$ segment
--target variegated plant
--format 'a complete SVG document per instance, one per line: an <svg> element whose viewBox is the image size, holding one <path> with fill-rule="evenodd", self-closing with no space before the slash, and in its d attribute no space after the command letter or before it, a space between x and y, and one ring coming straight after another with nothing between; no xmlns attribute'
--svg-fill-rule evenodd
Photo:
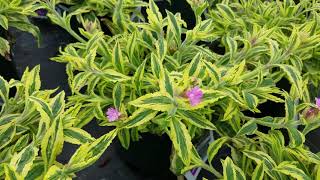
<svg viewBox="0 0 320 180"><path fill-rule="evenodd" d="M28 16L31 16L36 15L35 11L40 7L35 4L39 1L37 0L1 0L0 3L0 28L5 29L3 30L8 30L9 27L14 27L20 30L29 32L37 38L39 43L40 35L39 28L30 23ZM8 40L2 37L0 37L0 55L5 57L10 60L10 46ZM1 32L3 33L2 29Z"/></svg>
<svg viewBox="0 0 320 180"><path fill-rule="evenodd" d="M297 4L292 0L264 2L259 0L255 1L223 1L213 4L202 1L202 6L210 6L206 14L206 18L211 20L216 42L227 49L226 54L231 58L225 61L236 61L240 62L244 59L253 65L259 63L268 65L277 64L284 71L269 71L275 83L286 75L292 86L290 96L286 94L286 117L266 117L258 119L241 115L240 118L246 122L239 130L229 134L220 134L220 138L211 145L208 150L209 161L211 161L222 145L226 143L231 150L231 159L224 160L224 176L239 179L244 179L250 175L254 179L262 179L266 178L281 179L289 177L299 179L318 179L320 174L319 167L319 156L310 152L305 144L305 136L311 131L319 127L319 110L320 106L308 108L303 112L301 111L312 104L303 104L297 105L297 102L312 102L308 88L312 85L319 88L319 77L320 68L318 56L320 35L319 31L318 8L318 1L301 1ZM257 124L271 129L267 132L262 132L257 129ZM259 56L251 51L261 53L269 51L268 56ZM290 143L285 142L289 134Z"/></svg>
<svg viewBox="0 0 320 180"><path fill-rule="evenodd" d="M76 17L79 23L83 25L84 29L90 32L96 29L102 29L102 26L106 26L108 30L115 34L126 32L130 27L128 25L131 20L139 21L143 19L140 9L148 4L140 0L107 0L103 1L97 0L88 0L84 1L74 0L43 0L41 3L41 7L46 9L49 13L47 15L53 23L62 27L68 32L76 39L81 42L85 42L85 38L77 34L75 29L71 26L70 21L72 17ZM56 10L56 6L61 3L66 4L70 6L67 10L60 14Z"/></svg>
<svg viewBox="0 0 320 180"><path fill-rule="evenodd" d="M270 117L256 118L240 115L240 118L246 121L238 131L226 131L216 140L209 146L207 154L210 166L216 165L211 163L223 145L227 147L231 150L230 157L223 161L223 175L229 179L245 179L249 177L253 179L265 179L269 178L274 179L318 179L320 172L320 157L316 154L312 153L305 144L306 139L305 136L311 131L319 127L320 121L320 117L317 109L320 108L320 103L316 102L318 106L314 107L317 112L311 115L314 117L303 115L302 110L310 104L304 104L296 105L295 100L286 94L285 104L286 112L286 117ZM268 131L261 131L261 127L268 127ZM299 120L294 116L301 113L301 116ZM297 129L298 125L302 128Z"/></svg>
<svg viewBox="0 0 320 180"><path fill-rule="evenodd" d="M80 105L81 109L75 126L81 128L93 119L97 119L102 126L115 126L120 141L125 148L129 148L130 141L135 141L139 139L139 133L148 132L160 134L166 133L172 139L174 150L172 156L172 170L177 174L181 174L194 167L202 167L213 173L218 177L223 177L213 166L206 165L200 158L191 142L207 130L215 130L222 139L217 140L209 149L209 157L213 158L218 149L222 144L230 142L229 146L233 148L232 160L227 158L224 163L226 168L230 166L238 167L231 171L243 175L244 167L251 168L245 176L252 176L254 164L264 161L248 155L250 152L267 154L272 161L264 171L272 177L290 175L281 170L276 170L271 168L280 169L287 165L304 172L309 177L319 162L311 161L305 170L300 167L291 154L279 160L263 143L267 144L273 141L274 134L279 134L278 129L287 129L291 138L290 147L280 141L280 148L300 148L308 154L314 155L303 146L304 136L297 128L298 124L308 125L308 121L296 121L296 115L304 108L312 104L303 104L296 109L295 100L300 98L302 102L310 102L308 87L308 81L304 77L303 65L297 57L305 53L300 53L292 55L294 61L287 60L286 46L304 49L296 45L298 41L293 38L294 34L299 32L297 28L288 36L283 36L288 42L270 35L273 31L256 23L244 33L240 29L238 34L217 30L216 26L218 18L233 15L229 13L218 15L216 19L201 19L201 15L205 12L207 6L203 6L203 1L190 1L197 17L197 25L192 29L187 30L185 22L181 19L179 14L168 12L165 17L160 13L155 3L151 0L148 5L147 12L147 22L127 22L128 30L111 37L103 34L99 28L88 30L80 29L81 36L89 40L68 45L62 52L60 56L52 59L59 62L67 63L67 72L69 76L69 84L73 93L69 100L69 106ZM287 117L283 118L274 117L258 119L246 116L241 112L249 110L255 113L259 112L258 105L268 100L281 103L286 102ZM220 44L226 47L227 53L220 55L213 52L207 47L199 44L203 42L210 42L217 39L223 39ZM291 83L292 87L290 93L282 92L275 84L282 78L287 78ZM207 17L212 14L232 10L225 4L218 4L219 10L209 10ZM269 127L274 130L266 134L257 131L257 124ZM312 35L307 44L305 51L310 51L310 46L315 47L313 43L318 35ZM230 23L225 27L230 27L235 24L223 19L220 23ZM67 28L69 22L62 21ZM51 18L56 19L61 16L57 15ZM247 163L241 159L251 161ZM239 166L238 161L244 165Z"/></svg>
<svg viewBox="0 0 320 180"><path fill-rule="evenodd" d="M52 22L64 28L80 42L68 45L54 61L66 63L70 86L73 95L68 98L67 110L64 106L64 93L51 97L55 90L40 90L39 68L26 71L21 81L6 82L1 78L0 94L3 102L0 117L0 176L10 179L69 179L74 177L74 173L87 167L97 160L117 135L124 148L129 148L130 142L139 140L139 133L149 132L159 134L166 134L171 138L173 146L171 170L177 174L182 174L186 171L196 167L201 167L213 173L217 178L234 179L244 179L252 176L255 179L273 178L282 179L289 177L300 179L315 179L319 176L319 157L308 150L304 143L306 134L319 127L318 107L310 104L309 85L319 86L319 69L318 53L319 47L318 2L305 0L296 5L292 0L266 2L261 0L206 2L205 0L188 0L195 14L197 23L193 29L187 28L179 13L175 14L167 11L164 18L153 0L148 2L123 0L117 1L84 1L80 4L73 0L59 1L41 1L40 6L33 4L37 1L1 0L0 5L0 25L6 29L11 25L38 35L38 29L30 24L26 16L32 14L39 7L46 8ZM258 105L268 101L272 101L286 104L286 116L257 118L246 116L243 111L259 112ZM218 139L208 148L209 165L202 161L193 144L202 133L211 129L218 134ZM92 137L80 128L96 118L102 126L115 126L114 130L98 139ZM56 156L61 153L64 141L81 145L67 165L63 165L56 161ZM224 172L218 172L211 161L224 144L231 149L231 156L223 161ZM210 50L203 42L218 42L219 46L225 47L226 53L220 55ZM282 78L288 79L291 84L291 92L282 92L275 84ZM73 5L67 12L60 14L55 11L55 5L62 2ZM105 35L101 30L99 18L107 16L104 21L115 36ZM83 25L78 34L71 26L70 20L74 15ZM142 6L147 6L147 19L143 18L138 10ZM8 51L7 41L3 41L2 56ZM130 21L132 12L137 14L140 21ZM9 89L17 89L16 96L9 98ZM257 125L269 128L269 132L261 132ZM287 136L284 132L288 132L289 142L284 141ZM9 15L18 10L18 15ZM301 105L296 104L299 98Z"/></svg>
<svg viewBox="0 0 320 180"><path fill-rule="evenodd" d="M252 63L256 63L258 59L254 58L255 54L251 54L248 50L263 51L267 51L267 49L272 48L271 60L269 57L261 59L259 63L278 63L292 65L293 68L301 72L302 78L300 83L305 92L302 97L304 102L310 102L308 90L308 84L319 88L319 72L320 66L318 58L319 58L320 39L319 16L319 2L310 0L302 0L297 3L293 0L286 0L282 1L278 0L267 2L260 0L251 0L245 1L232 0L228 1L220 1L210 2L202 1L202 6L209 7L205 13L206 19L210 19L212 23L211 27L215 35L214 37L215 41L222 46L226 47L228 53L233 60L239 62L245 59L251 59ZM275 74L279 81L284 74L280 72ZM247 53L250 57L244 56ZM238 49L240 46L245 48Z"/></svg>
<svg viewBox="0 0 320 180"><path fill-rule="evenodd" d="M0 179L28 179L32 180L41 179L70 179L75 176L75 172L79 171L90 165L99 158L115 136L117 131L113 131L97 139L93 138L90 134L83 130L74 126L75 122L78 121L77 116L80 107L76 106L66 109L64 100L65 96L63 92L56 94L56 90L40 90L41 83L39 76L39 65L30 71L27 69L24 73L21 81L13 80L9 82L0 77L0 100L1 104L0 119ZM80 145L80 147L72 157L68 164L64 165L56 161L56 157L61 153L65 142ZM12 97L8 95L14 93Z"/></svg>

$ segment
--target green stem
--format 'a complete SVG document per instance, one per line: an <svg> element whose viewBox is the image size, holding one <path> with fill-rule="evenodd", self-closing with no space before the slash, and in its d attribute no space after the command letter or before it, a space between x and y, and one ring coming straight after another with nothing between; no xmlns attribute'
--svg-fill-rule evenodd
<svg viewBox="0 0 320 180"><path fill-rule="evenodd" d="M213 174L219 179L223 177L221 173L219 172L214 168L210 166L206 165L204 166L202 166L202 168L212 173Z"/></svg>
<svg viewBox="0 0 320 180"><path fill-rule="evenodd" d="M86 41L75 32L71 29L64 28L66 29L64 30L66 30L76 39L80 42L82 43L86 43Z"/></svg>

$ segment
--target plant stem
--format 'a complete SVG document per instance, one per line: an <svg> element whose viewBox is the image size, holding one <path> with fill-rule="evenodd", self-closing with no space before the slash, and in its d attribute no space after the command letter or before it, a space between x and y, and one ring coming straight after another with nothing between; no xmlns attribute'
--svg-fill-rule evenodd
<svg viewBox="0 0 320 180"><path fill-rule="evenodd" d="M82 43L86 43L87 42L76 33L71 29L66 29L72 36L80 42Z"/></svg>
<svg viewBox="0 0 320 180"><path fill-rule="evenodd" d="M223 177L221 173L216 170L216 169L207 165L206 166L202 166L202 168L212 173L213 174L219 179Z"/></svg>
<svg viewBox="0 0 320 180"><path fill-rule="evenodd" d="M177 175L177 180L184 180L184 176L182 175L178 176Z"/></svg>

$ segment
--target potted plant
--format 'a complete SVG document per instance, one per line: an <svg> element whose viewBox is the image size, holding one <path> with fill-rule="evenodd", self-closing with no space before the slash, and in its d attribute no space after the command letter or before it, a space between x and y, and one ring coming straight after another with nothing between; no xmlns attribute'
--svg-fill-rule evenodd
<svg viewBox="0 0 320 180"><path fill-rule="evenodd" d="M80 145L87 143L91 143L96 140L83 130L72 126L75 118L73 109L65 109L64 92L61 92L53 96L56 90L40 90L41 84L39 73L40 68L38 66L31 70L26 69L22 77L21 81L15 80L6 81L0 76L1 89L0 92L1 101L0 122L0 138L1 142L0 165L0 174L1 178L28 179L37 179L57 177L73 177L74 173L63 174L61 169L62 165L56 161L57 155L61 153L64 142L67 142ZM13 97L9 97L9 90L16 87L16 92Z"/></svg>
<svg viewBox="0 0 320 180"><path fill-rule="evenodd" d="M188 28L179 13L174 14L168 11L162 15L154 1L150 0L148 4L141 2L134 4L128 1L119 1L110 4L88 3L72 6L68 11L61 14L56 11L56 1L40 2L41 7L48 9L48 16L52 22L62 27L80 42L68 44L53 60L67 64L68 83L72 92L64 109L64 94L60 93L53 98L49 95L55 91L39 91L39 68L26 72L21 82L15 81L7 82L3 80L2 96L5 114L30 112L35 115L31 129L37 132L30 145L26 144L23 150L1 162L3 176L28 177L29 167L21 170L20 160L28 149L33 155L30 162L41 159L43 170L38 177L71 179L79 171L93 164L117 136L123 147L127 149L144 136L152 134L170 139L171 143L167 144L165 152L170 152L170 170L178 176L195 168L203 168L216 178L235 179L245 179L249 177L256 179L270 178L279 179L289 178L310 179L317 178L320 160L317 154L311 152L305 144L305 135L319 127L319 98L314 104L310 96L309 84L317 86L319 69L317 65L318 36L317 13L309 11L317 7L314 2L304 1L298 4L291 1L264 2L260 1L224 2L188 1L193 10L196 21L194 28ZM64 165L57 162L54 157L61 152L61 145L64 141L80 145L68 163ZM114 129L97 139L81 129L92 120L97 120L101 126L108 126ZM209 131L214 131L216 140L207 148L208 164L196 147L200 139ZM264 111L257 117L262 110L261 105L270 101L284 104L284 114L276 113L271 116L265 116ZM130 14L139 6L146 6L147 19L138 21L130 21ZM113 17L106 20L111 34L105 34L99 20L101 16ZM17 94L14 99L8 101L7 92L11 85L17 87ZM17 128L13 131L9 130L19 125L7 123L0 132L17 134ZM83 26L79 31L74 30L70 22L74 15ZM216 156L222 147L226 148L225 156L220 164ZM213 44L226 49L223 53L216 53L208 45ZM19 137L11 136L4 148L9 149ZM21 107L15 106L6 110L11 101L21 103ZM288 88L280 90L284 78L288 81ZM10 157L10 150L5 150L0 157ZM41 149L41 158L37 158L36 147ZM138 149L141 155L146 148L141 145ZM21 128L23 133L29 134L33 131Z"/></svg>
<svg viewBox="0 0 320 180"><path fill-rule="evenodd" d="M103 153L117 134L117 130L114 130L96 139L82 129L78 128L73 124L78 120L76 116L80 108L79 106L65 108L64 92L56 93L56 89L50 90L40 90L41 86L40 75L39 76L40 67L38 66L31 70L26 69L20 81L11 79L9 82L0 77L0 82L1 86L0 91L1 104L0 119L0 139L1 143L0 150L0 177L7 179L70 179L76 177L76 173L91 165L100 158ZM71 157L68 163L62 165L56 158L62 151L65 143L69 143L80 146ZM13 97L9 97L9 90L16 87L16 92Z"/></svg>
<svg viewBox="0 0 320 180"><path fill-rule="evenodd" d="M289 64L293 66L293 71L289 71L301 74L299 83L303 90L300 96L296 96L294 91L293 79L287 74L286 78L291 82L286 91L290 92L290 95L284 94L286 98L284 108L279 109L270 106L259 114L251 113L240 114L242 121L246 122L239 131L233 134L223 135L210 146L208 150L209 162L215 158L211 153L216 154L221 146L231 138L233 142L227 145L231 151L231 159L228 158L222 163L224 167L224 177L239 179L253 176L254 179L264 178L268 176L278 179L288 176L304 179L312 179L318 176L316 170L319 164L317 160L312 160L320 157L310 151L308 146L310 143L305 142L305 137L310 131L318 128L319 119L318 112L319 107L308 103L313 101L309 94L315 94L315 91L309 88L311 84L317 87L319 78L318 74L317 57L318 46L317 41L318 35L316 26L311 26L318 21L313 19L318 15L307 12L316 5L310 1L306 1L296 5L293 1L279 2L271 2L265 3L261 1L250 2L241 2L219 3L213 4L206 17L214 19L213 27L218 35L217 40L226 47L227 52L231 56L254 60L254 61L270 63L273 59L275 54L278 50L273 51L267 58L259 56L261 52L249 58L244 54L250 55L245 47L249 45L252 50L255 48L262 52L267 42L272 48L274 45L274 40L282 53L277 54L277 63ZM271 78L277 83L283 77L277 68L277 71L270 71ZM233 140L246 129L249 133L245 137L241 137L241 142L234 142ZM265 111L269 112L272 109L274 117L267 116ZM228 39L231 34L237 42L232 42ZM306 103L297 104L297 98ZM305 27L307 25L316 29L312 30ZM234 122L229 122L226 126L232 126ZM283 84L276 83L278 87L283 87ZM267 10L266 14L257 12ZM260 132L262 127L265 132ZM312 68L307 64L313 64ZM283 115L278 112L285 112ZM261 105L257 108L261 110ZM246 152L249 148L250 153ZM231 51L236 49L235 53ZM258 123L252 123L257 120ZM306 159L300 157L302 157L309 157ZM211 164L215 166L218 164ZM279 23L285 21L285 23Z"/></svg>
<svg viewBox="0 0 320 180"><path fill-rule="evenodd" d="M317 128L319 123L319 98L316 102L317 105L310 104L311 108L307 108L305 112L301 111L306 107L306 104L295 105L294 100L286 95L286 113L285 117L272 117L254 118L241 115L243 119L248 120L236 134L232 136L228 135L221 136L208 147L208 161L211 166L218 166L210 163L218 153L220 148L224 146L231 150L229 157L222 161L223 171L223 176L228 178L243 179L250 177L254 179L262 179L268 177L279 179L287 177L307 179L315 179L320 174L317 170L319 166L319 156L311 152L305 143L305 136L311 131ZM259 131L257 125L267 126L270 129L267 133ZM293 115L299 115L300 120L295 119ZM297 129L297 125L303 127L301 131ZM281 130L286 128L286 132ZM285 138L289 136L289 141Z"/></svg>
<svg viewBox="0 0 320 180"><path fill-rule="evenodd" d="M14 1L5 0L0 3L0 36L1 34L0 41L0 57L1 55L0 62L1 66L0 71L0 75L4 76L4 78L8 80L12 78L18 79L18 77L15 66L14 61L12 61L13 57L9 46L13 43L12 38L8 32L9 27L13 27L23 31L27 31L33 35L37 38L39 43L40 39L39 34L39 29L35 26L31 24L27 17L28 16L36 15L34 11L39 7L35 5L36 1L30 1L26 2Z"/></svg>
<svg viewBox="0 0 320 180"><path fill-rule="evenodd" d="M274 62L268 64L256 63L251 59L239 61L235 59L237 53L237 41L231 36L226 37L229 43L227 54L219 55L202 46L196 44L201 41L209 41L218 37L212 30L213 23L211 19L204 20L198 19L195 28L183 31L184 22L178 14L167 13L167 17L163 18L154 2L150 1L147 10L149 22L137 23L133 22L128 24L128 28L126 32L113 37L106 36L98 29L91 31L79 30L82 36L88 37L88 41L68 45L61 53L60 57L52 58L56 61L67 63L69 83L74 95L69 98L69 105L83 104L77 127L82 127L96 117L102 126L116 126L118 137L123 146L128 148L131 140L135 141L139 139L139 134L145 132L168 135L173 143L172 169L176 174L180 174L190 167L200 166L214 173L218 177L222 175L213 168L204 164L197 154L191 140L200 135L206 130L213 130L223 134L228 133L235 135L245 121L240 119L241 111L248 110L259 113L257 106L266 101L285 102L274 94L284 95L276 86L276 80L272 72L273 68L279 68L283 74L293 83L293 97L299 97L303 92L299 83L294 83L296 79L301 80L300 72L291 65ZM253 54L259 57L269 56L269 46L264 46L265 50L257 52L256 49L245 46L242 55L249 59ZM194 6L196 17L200 17L204 11L202 4L198 4ZM228 125L229 120L233 123Z"/></svg>

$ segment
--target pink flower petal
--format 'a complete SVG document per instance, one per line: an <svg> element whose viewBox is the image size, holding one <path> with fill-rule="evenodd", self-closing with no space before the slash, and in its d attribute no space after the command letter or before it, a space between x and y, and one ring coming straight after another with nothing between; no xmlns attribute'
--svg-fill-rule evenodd
<svg viewBox="0 0 320 180"><path fill-rule="evenodd" d="M106 113L107 117L110 123L111 122L118 120L121 114L118 110L112 107L110 109L109 107Z"/></svg>
<svg viewBox="0 0 320 180"><path fill-rule="evenodd" d="M319 110L320 108L320 98L316 98L316 105L318 108Z"/></svg>
<svg viewBox="0 0 320 180"><path fill-rule="evenodd" d="M186 92L186 96L187 96L191 105L191 106L195 106L199 104L202 100L203 94L202 90L197 86L191 89Z"/></svg>

